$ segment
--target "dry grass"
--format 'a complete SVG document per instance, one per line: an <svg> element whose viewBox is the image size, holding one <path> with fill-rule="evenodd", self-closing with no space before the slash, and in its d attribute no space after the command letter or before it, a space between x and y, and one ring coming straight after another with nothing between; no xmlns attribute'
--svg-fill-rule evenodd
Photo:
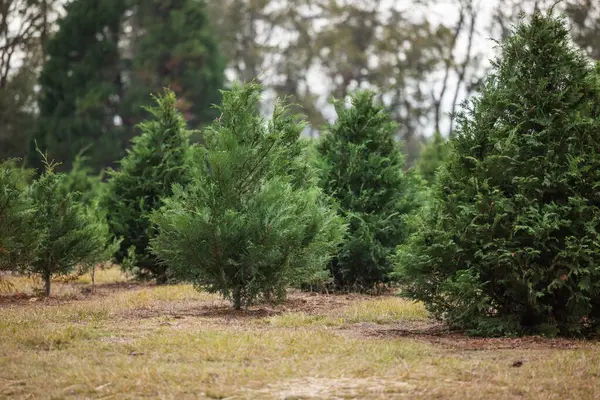
<svg viewBox="0 0 600 400"><path fill-rule="evenodd" d="M283 306L258 306L247 311L235 312L216 296L197 292L187 285L157 287L131 285L116 271L105 271L107 278L99 285L97 296L59 297L49 301L7 301L0 309L0 399L7 398L158 398L171 399L204 398L254 399L359 398L371 399L410 398L477 399L483 398L592 399L600 397L600 348L597 344L572 341L549 341L531 338L516 340L475 340L456 335L426 335L410 329L432 325L422 305L391 297L372 298L357 296L313 296L295 293ZM72 291L82 290L83 282L70 284Z"/></svg>

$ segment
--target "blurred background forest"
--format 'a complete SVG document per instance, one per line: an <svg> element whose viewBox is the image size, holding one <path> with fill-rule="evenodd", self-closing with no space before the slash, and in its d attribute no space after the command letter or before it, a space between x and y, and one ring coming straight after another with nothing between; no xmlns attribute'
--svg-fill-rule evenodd
<svg viewBox="0 0 600 400"><path fill-rule="evenodd" d="M503 38L521 13L549 7L557 1L507 0L209 0L0 0L0 159L19 158L34 167L40 158L35 152L36 144L68 169L82 150L89 159L89 165L98 172L122 157L132 137L138 134L136 124L145 117L144 105L152 104L151 93L158 93L162 87L170 87L177 95L179 108L192 128L199 128L218 117L210 105L220 101L219 89L230 87L232 81L258 79L268 90L263 105L267 111L276 96L289 96L311 123L305 134L317 137L321 126L335 115L329 101L332 95L340 99L358 87L375 89L400 126L396 136L403 141L409 167L414 165L425 143L438 133L445 138L452 136L451 114L478 86L494 54L491 38ZM600 3L596 0L565 0L557 6L567 14L574 39L591 57L600 61Z"/></svg>

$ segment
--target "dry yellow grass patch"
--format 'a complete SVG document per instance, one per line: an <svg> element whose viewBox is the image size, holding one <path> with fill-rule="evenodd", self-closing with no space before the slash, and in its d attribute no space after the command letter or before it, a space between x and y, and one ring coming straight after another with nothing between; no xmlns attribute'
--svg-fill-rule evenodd
<svg viewBox="0 0 600 400"><path fill-rule="evenodd" d="M395 329L415 323L429 323L423 305L392 297L375 298L295 295L282 307L258 306L246 312L235 312L216 296L197 292L189 284L159 287L151 286L113 288L77 301L0 303L0 399L40 398L185 399L208 398L253 399L361 398L367 399L415 398L472 399L492 398L591 399L600 397L600 347L593 343L553 341L484 341L465 338L437 344L423 336L401 337L394 334ZM360 334L359 328L364 324L387 334L370 337ZM344 332L357 328L358 335L349 335ZM496 350L501 343L511 348ZM521 361L523 366L513 367L514 361Z"/></svg>

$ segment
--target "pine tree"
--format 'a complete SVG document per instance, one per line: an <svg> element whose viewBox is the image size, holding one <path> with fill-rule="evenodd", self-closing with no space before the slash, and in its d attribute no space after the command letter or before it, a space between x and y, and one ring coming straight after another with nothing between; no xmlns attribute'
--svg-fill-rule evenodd
<svg viewBox="0 0 600 400"><path fill-rule="evenodd" d="M65 175L55 172L56 163L48 162L44 156L45 172L32 183L28 191L34 209L32 227L33 231L38 233L40 240L35 252L35 259L24 267L24 271L30 274L40 275L44 280L46 297L51 295L51 280L53 276L71 274L77 267L86 267L109 259L118 245L118 241L111 241L111 237L105 217L97 211L97 203L88 208L79 200L77 192L65 194L62 189Z"/></svg>
<svg viewBox="0 0 600 400"><path fill-rule="evenodd" d="M322 185L325 192L335 198L339 204L341 214L349 223L349 233L338 256L332 261L331 266L337 287L360 290L370 289L376 284L388 281L388 274L394 269L389 258L396 246L406 238L408 233L406 217L418 207L418 182L411 175L403 173L404 161L400 149L394 138L397 127L383 107L374 103L374 93L367 91L358 91L352 96L350 108L346 108L343 101L335 102L338 118L334 125L328 127L323 138L318 144L318 149L323 158Z"/></svg>
<svg viewBox="0 0 600 400"><path fill-rule="evenodd" d="M178 276L212 292L217 292L232 300L235 309L250 305L259 298L282 299L288 286L321 277L327 263L342 237L344 229L342 221L330 207L329 202L315 186L315 178L306 158L307 143L299 138L305 124L288 111L288 106L277 102L271 120L266 121L259 116L258 107L262 89L259 85L252 83L241 86L237 85L230 91L224 92L220 118L205 131L206 147L195 147L194 181L186 188L179 185L174 191L174 196L166 200L163 208L153 214L152 219L158 227L158 235L151 240L152 249Z"/></svg>
<svg viewBox="0 0 600 400"><path fill-rule="evenodd" d="M178 100L178 108L183 114L190 127L198 128L210 122L218 116L212 105L218 103L220 99L219 90L223 87L225 63L220 53L217 41L209 26L203 1L195 0L133 0L134 12L129 22L132 27L131 47L132 81L126 95L123 114L134 123L146 117L140 105L148 105L148 93L157 93L165 87L172 89Z"/></svg>
<svg viewBox="0 0 600 400"><path fill-rule="evenodd" d="M438 131L436 132L432 141L423 146L417 162L416 168L420 176L431 186L435 181L435 176L437 171L447 156L450 148L447 142Z"/></svg>
<svg viewBox="0 0 600 400"><path fill-rule="evenodd" d="M123 97L124 88L120 68L119 42L122 16L126 9L124 0L74 0L65 6L66 15L58 23L58 32L48 41L46 52L49 58L44 64L40 77L39 121L30 143L29 162L34 167L43 168L36 150L38 146L54 159L60 160L65 169L69 169L76 156L83 148L92 146L90 165L97 170L119 158L126 144L126 128L116 122L119 115L119 99Z"/></svg>
<svg viewBox="0 0 600 400"><path fill-rule="evenodd" d="M47 47L48 62L44 63L40 78L39 122L32 136L29 161L31 165L40 167L35 147L39 146L48 152L51 157L62 161L63 166L67 171L82 148L88 148L89 166L96 172L122 158L130 139L139 133L136 128L140 122L151 116L145 112L145 106L150 105L150 93L157 93L165 87L170 87L180 96L178 106L192 128L209 122L216 117L210 105L217 101L224 78L224 64L214 37L208 28L203 3L197 0L163 1L159 0L74 0L67 4L65 16L59 21L57 33L49 41Z"/></svg>
<svg viewBox="0 0 600 400"><path fill-rule="evenodd" d="M165 283L167 279L167 271L148 250L148 243L154 229L148 218L151 212L161 206L161 201L172 194L172 185L177 184L186 185L189 181L188 162L190 146L189 141L190 132L186 128L185 120L176 108L176 98L173 92L166 90L162 96L156 99L156 107L148 108L154 119L139 124L142 134L132 140L132 147L120 162L118 170L109 170L106 191L102 202L105 209L110 210L109 219L110 228L114 235L123 238L116 260L123 263L132 247L137 260L136 271L140 277L156 278L159 283Z"/></svg>
<svg viewBox="0 0 600 400"><path fill-rule="evenodd" d="M425 302L436 316L446 318L451 325L485 335L535 333L570 335L599 327L600 318L600 190L600 157L597 150L600 139L600 67L595 68L571 42L564 21L549 14L536 13L529 22L523 21L501 47L502 51L478 96L467 105L459 116L457 136L452 143L453 150L441 169L433 190L432 206L420 219L419 230L398 253L398 274L406 285L407 295Z"/></svg>

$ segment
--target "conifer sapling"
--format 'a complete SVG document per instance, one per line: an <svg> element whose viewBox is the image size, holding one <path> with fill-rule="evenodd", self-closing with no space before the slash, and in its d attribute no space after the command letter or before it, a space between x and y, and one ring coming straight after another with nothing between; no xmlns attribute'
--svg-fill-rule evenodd
<svg viewBox="0 0 600 400"><path fill-rule="evenodd" d="M159 283L165 283L168 279L166 267L158 262L148 248L149 240L153 234L154 228L148 219L152 211L161 206L161 201L172 194L172 185L177 184L186 185L190 178L188 170L189 140L190 133L187 129L185 121L176 107L176 97L172 91L166 89L162 96L156 98L156 107L148 108L154 119L140 124L141 135L132 140L132 147L121 161L118 170L109 171L109 177L103 200L104 207L110 211L108 219L111 230L115 236L123 238L116 259L123 265L130 265L126 260L131 248L136 261L134 267L139 277L155 278Z"/></svg>
<svg viewBox="0 0 600 400"><path fill-rule="evenodd" d="M395 139L397 127L383 106L375 104L373 91L357 91L351 98L351 107L347 108L342 100L335 102L338 119L333 125L329 126L317 147L322 157L321 184L325 193L335 198L339 204L339 213L349 222L349 232L341 248L340 254L332 260L331 267L337 287L358 290L372 289L375 284L388 281L393 267L389 258L396 246L408 236L406 217L419 206L419 183L410 173L403 172L404 164L403 156Z"/></svg>
<svg viewBox="0 0 600 400"><path fill-rule="evenodd" d="M65 175L55 172L56 163L48 162L44 156L45 172L32 183L29 189L29 194L34 209L33 216L32 228L40 236L34 260L25 267L25 272L41 276L44 280L46 297L51 295L51 280L53 276L71 274L77 267L88 266L110 259L118 245L118 241L113 241L104 216L95 209L99 208L96 203L89 207L85 207L79 198L79 194L75 192L65 194L63 187Z"/></svg>
<svg viewBox="0 0 600 400"><path fill-rule="evenodd" d="M171 269L177 276L212 292L217 292L230 299L236 309L250 305L258 299L281 300L286 288L299 282L306 282L321 274L341 239L345 228L342 221L330 207L329 202L314 185L315 179L306 157L306 142L299 138L305 124L296 116L291 114L287 106L278 101L270 121L260 117L258 107L262 89L258 84L251 83L241 86L236 84L231 91L223 91L223 102L218 108L222 115L204 134L206 146L194 149L194 181L185 188L180 185L174 189L174 196L165 200L165 206L152 214L152 221L158 226L158 233L151 241L152 249Z"/></svg>

